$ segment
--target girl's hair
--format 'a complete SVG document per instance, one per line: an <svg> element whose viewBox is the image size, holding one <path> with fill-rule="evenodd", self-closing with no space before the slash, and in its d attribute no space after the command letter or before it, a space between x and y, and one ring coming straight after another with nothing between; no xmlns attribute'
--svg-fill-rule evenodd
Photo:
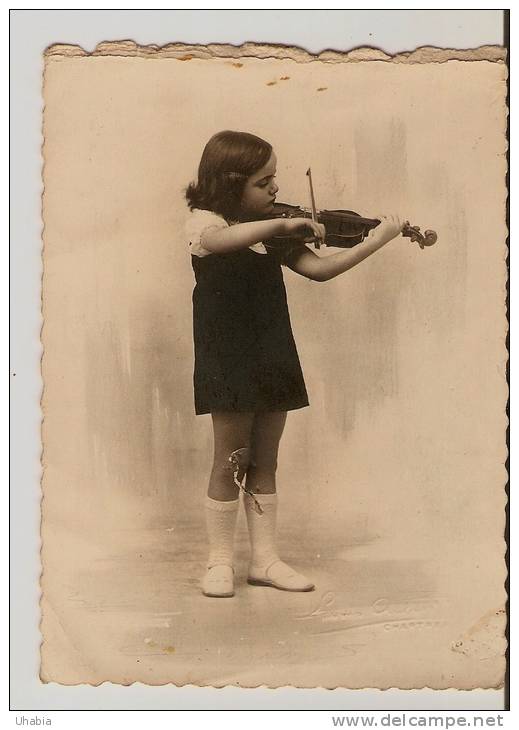
<svg viewBox="0 0 519 730"><path fill-rule="evenodd" d="M223 131L214 135L205 146L199 166L197 183L191 183L186 190L186 197L190 209L196 208L209 210L221 215L228 220L239 218L240 205L246 180L267 163L272 153L272 146L261 138L245 132Z"/></svg>

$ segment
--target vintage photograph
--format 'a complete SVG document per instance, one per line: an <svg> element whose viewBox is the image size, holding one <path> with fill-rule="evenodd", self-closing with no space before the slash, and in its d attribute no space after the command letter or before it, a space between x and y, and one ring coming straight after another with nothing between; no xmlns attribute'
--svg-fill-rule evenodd
<svg viewBox="0 0 519 730"><path fill-rule="evenodd" d="M43 78L43 251L41 680L67 685L104 683L220 687L463 689L502 687L505 671L507 420L506 281L507 65L502 46L463 51L428 48L394 56L369 48L313 55L300 48L276 46L140 46L130 41L106 41L92 52L64 43L46 49Z"/></svg>

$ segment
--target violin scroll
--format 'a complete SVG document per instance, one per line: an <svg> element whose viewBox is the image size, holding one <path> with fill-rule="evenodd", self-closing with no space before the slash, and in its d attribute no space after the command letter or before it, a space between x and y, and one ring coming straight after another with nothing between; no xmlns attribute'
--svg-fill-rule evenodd
<svg viewBox="0 0 519 730"><path fill-rule="evenodd" d="M410 238L411 242L417 242L422 250L426 247L434 245L437 240L437 234L434 230L427 229L423 234L420 230L420 226L411 226L407 220L402 228L402 236Z"/></svg>

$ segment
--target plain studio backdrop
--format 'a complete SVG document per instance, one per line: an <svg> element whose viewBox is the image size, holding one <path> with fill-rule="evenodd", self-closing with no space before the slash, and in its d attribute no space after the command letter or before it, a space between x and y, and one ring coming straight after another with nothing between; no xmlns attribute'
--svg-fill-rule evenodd
<svg viewBox="0 0 519 730"><path fill-rule="evenodd" d="M156 656L148 675L129 651L105 665L98 624L77 620L76 607L107 617L99 571L134 546L134 534L154 534L146 570L189 563L188 600L206 612L198 586L206 556L203 507L212 454L211 417L194 415L192 384L193 357L191 299L193 276L183 228L188 214L183 190L195 176L204 145L216 131L231 129L252 132L272 143L278 158L278 201L308 206L306 169L311 165L317 208L347 208L368 216L399 211L410 223L438 231L438 244L425 250L399 237L353 270L328 283L310 282L288 270L284 271L293 328L310 397L310 407L289 414L279 458L280 544L283 554L307 570L317 584L348 579L348 603L357 606L390 597L394 604L421 596L437 602L443 623L425 640L427 663L414 650L415 636L379 675L371 659L358 659L353 675L337 655L330 674L303 675L305 656L272 683L306 686L498 686L503 676L504 543L506 391L505 65L486 61L400 64L377 61L331 63L249 58L232 59L47 56L44 84L44 456L44 677L57 681L126 681L214 683L241 675L237 652L231 667L216 663L213 674L187 674ZM105 590L134 590L125 612L139 612L139 568ZM246 533L242 514L238 534L240 576L246 572ZM481 635L471 651L452 650L468 631ZM177 640L177 657L192 639L184 633ZM270 669L248 681L270 683ZM163 573L151 586L157 594L164 588ZM261 655L267 667L273 655L263 649Z"/></svg>

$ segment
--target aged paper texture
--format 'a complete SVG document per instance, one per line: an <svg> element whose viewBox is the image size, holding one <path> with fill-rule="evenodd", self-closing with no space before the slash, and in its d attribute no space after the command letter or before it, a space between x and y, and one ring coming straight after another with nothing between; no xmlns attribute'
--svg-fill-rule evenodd
<svg viewBox="0 0 519 730"><path fill-rule="evenodd" d="M101 46L93 56L67 45L50 48L45 58L44 93L43 461L41 675L43 681L70 684L120 683L370 688L486 688L502 686L505 668L506 366L506 69L501 48L461 54L431 50L395 58L362 48L346 58L333 53L317 58L282 48L141 48L125 43ZM290 413L281 444L277 478L279 499L278 544L283 557L313 578L316 590L298 594L247 584L248 536L243 512L239 515L235 562L236 595L231 599L207 599L199 589L207 558L203 507L212 454L211 418L193 415L192 266L183 230L188 214L183 191L196 174L201 152L211 135L225 129L248 131L270 141L278 155L278 201L308 206L306 170L312 168L317 208L353 210L368 216L397 211L414 224L438 231L438 243L424 250L400 236L350 272L323 284L284 271L293 327L309 393L311 407Z"/></svg>

